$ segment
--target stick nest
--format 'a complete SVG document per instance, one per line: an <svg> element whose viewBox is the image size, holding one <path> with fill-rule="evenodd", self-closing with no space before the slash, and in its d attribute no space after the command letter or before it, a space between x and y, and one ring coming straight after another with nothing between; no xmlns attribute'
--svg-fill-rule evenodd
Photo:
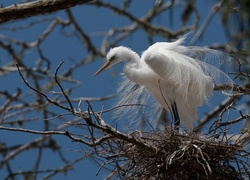
<svg viewBox="0 0 250 180"><path fill-rule="evenodd" d="M226 140L222 140L218 138L202 136L192 133L180 133L169 130L162 132L157 132L143 133L138 131L130 134L130 138L134 139L142 144L128 143L128 142L115 139L112 140L112 151L107 152L113 154L106 158L109 162L112 159L115 165L110 177L118 176L119 179L199 179L243 179L250 176L249 164L249 153L238 143L229 143L232 141Z"/></svg>

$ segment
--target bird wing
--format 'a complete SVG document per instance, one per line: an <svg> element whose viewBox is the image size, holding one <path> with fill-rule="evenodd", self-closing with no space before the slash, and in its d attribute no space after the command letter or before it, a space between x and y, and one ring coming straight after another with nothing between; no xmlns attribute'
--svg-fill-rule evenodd
<svg viewBox="0 0 250 180"><path fill-rule="evenodd" d="M210 96L212 93L213 86L211 82L211 78L203 74L201 68L196 62L191 60L187 61L185 56L175 52L171 50L164 49L164 50L157 48L156 51L150 49L143 54L142 58L153 71L161 77L160 85L161 87L162 95L166 99L171 99L172 102L176 102L181 122L185 127L190 128L192 127L192 122L197 121L197 106L201 106L206 98ZM167 109L169 105L164 107ZM162 105L164 106L164 102Z"/></svg>
<svg viewBox="0 0 250 180"><path fill-rule="evenodd" d="M235 59L227 54L220 51L214 50L208 48L192 47L185 47L180 45L181 41L179 40L173 43L157 43L149 47L149 49L143 53L142 58L153 71L157 74L170 85L174 86L176 90L185 96L190 95L190 91L195 92L195 96L204 97L201 91L206 93L204 95L208 97L211 95L213 86L210 84L226 84L230 85L234 84L233 80L229 76L216 67L219 67L226 71L229 64L234 64L231 62ZM196 92L197 90L200 92Z"/></svg>
<svg viewBox="0 0 250 180"><path fill-rule="evenodd" d="M150 47L142 56L142 58L152 70L162 78L163 83L167 84L167 86L173 88L175 92L176 97L178 96L184 102L189 99L195 97L197 105L202 105L204 101L205 97L209 97L211 95L213 87L212 82L212 78L208 76L203 72L202 68L196 60L184 54L174 51L180 47L176 45L175 49L167 43L157 43ZM172 99L175 101L177 99Z"/></svg>
<svg viewBox="0 0 250 180"><path fill-rule="evenodd" d="M217 68L213 66L206 63L206 61L214 60L219 61L227 59L226 55L215 50L211 50L207 48L185 47L180 45L183 40L180 40L173 43L157 43L149 47L149 49L143 53L142 58L151 69L157 74L161 77L161 84L163 93L165 97L173 98L175 99L171 99L176 102L182 123L187 127L190 127L190 123L197 120L197 106L201 106L207 98L211 96L213 90L214 84L220 83L227 83L231 84L234 82L224 72ZM164 93L167 88L172 88L173 93L170 95Z"/></svg>

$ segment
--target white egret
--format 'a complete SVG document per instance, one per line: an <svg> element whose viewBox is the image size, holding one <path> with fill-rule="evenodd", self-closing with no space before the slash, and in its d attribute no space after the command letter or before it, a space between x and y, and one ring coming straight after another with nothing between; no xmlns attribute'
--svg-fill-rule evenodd
<svg viewBox="0 0 250 180"><path fill-rule="evenodd" d="M122 61L127 61L123 71L125 75L129 80L146 88L146 89L164 108L172 114L175 120L175 127L179 129L179 123L182 123L186 128L191 128L193 122L197 121L197 107L202 105L212 94L215 81L221 76L229 82L231 83L231 79L227 75L217 68L199 60L209 58L206 54L208 54L216 58L224 58L225 54L221 52L207 48L191 47L181 46L186 36L184 36L174 42L159 42L152 45L143 53L140 59L139 55L130 49L122 46L111 49L106 57L107 61L94 75L97 75L104 70ZM127 94L127 98L129 98L130 94Z"/></svg>

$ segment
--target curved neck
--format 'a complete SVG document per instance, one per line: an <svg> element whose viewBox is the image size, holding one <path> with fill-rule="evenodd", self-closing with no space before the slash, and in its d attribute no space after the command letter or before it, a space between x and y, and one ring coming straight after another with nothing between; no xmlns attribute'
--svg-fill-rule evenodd
<svg viewBox="0 0 250 180"><path fill-rule="evenodd" d="M127 49L123 51L124 53L122 55L125 61L126 59L127 61L127 62L124 67L123 71L125 75L127 78L135 83L140 84L141 74L140 72L141 64L140 58L138 54L130 49L126 48Z"/></svg>

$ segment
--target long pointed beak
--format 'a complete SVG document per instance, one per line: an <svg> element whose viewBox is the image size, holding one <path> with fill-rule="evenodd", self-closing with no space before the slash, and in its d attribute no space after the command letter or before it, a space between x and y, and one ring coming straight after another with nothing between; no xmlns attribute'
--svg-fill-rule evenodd
<svg viewBox="0 0 250 180"><path fill-rule="evenodd" d="M102 72L104 70L109 67L110 63L111 62L107 62L93 75L95 76Z"/></svg>

